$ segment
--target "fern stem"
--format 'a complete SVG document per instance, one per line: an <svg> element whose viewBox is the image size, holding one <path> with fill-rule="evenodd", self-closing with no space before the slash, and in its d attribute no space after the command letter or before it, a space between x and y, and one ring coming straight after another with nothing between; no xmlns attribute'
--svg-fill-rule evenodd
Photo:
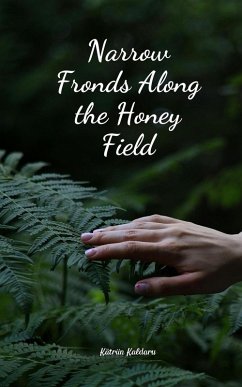
<svg viewBox="0 0 242 387"><path fill-rule="evenodd" d="M62 283L61 300L61 306L65 306L66 302L67 292L68 272L67 263L67 257L65 257L63 261L63 266Z"/></svg>
<svg viewBox="0 0 242 387"><path fill-rule="evenodd" d="M67 257L65 257L63 261L62 281L62 288L60 296L60 301L61 307L64 307L66 304L67 292L68 274L67 261ZM63 326L64 322L62 320L59 325L58 332L59 337L60 339L63 335Z"/></svg>

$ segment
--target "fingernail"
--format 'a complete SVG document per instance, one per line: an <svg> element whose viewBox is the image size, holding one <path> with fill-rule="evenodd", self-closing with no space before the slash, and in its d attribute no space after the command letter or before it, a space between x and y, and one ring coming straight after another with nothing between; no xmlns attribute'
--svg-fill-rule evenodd
<svg viewBox="0 0 242 387"><path fill-rule="evenodd" d="M94 256L97 250L94 248L90 249L89 249L85 251L85 255L88 257L90 257Z"/></svg>
<svg viewBox="0 0 242 387"><path fill-rule="evenodd" d="M81 236L81 240L84 242L86 242L92 238L93 236L93 234L91 233L83 233Z"/></svg>
<svg viewBox="0 0 242 387"><path fill-rule="evenodd" d="M150 288L149 284L145 282L139 282L141 283L137 283L135 286L135 292L140 295L142 295L148 292Z"/></svg>

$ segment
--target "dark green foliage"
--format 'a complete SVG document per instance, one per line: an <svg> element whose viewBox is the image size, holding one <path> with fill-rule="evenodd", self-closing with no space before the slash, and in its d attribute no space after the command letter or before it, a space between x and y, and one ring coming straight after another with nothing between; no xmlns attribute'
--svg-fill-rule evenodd
<svg viewBox="0 0 242 387"><path fill-rule="evenodd" d="M19 305L25 312L26 314L29 313L30 308L32 303L32 294L31 288L34 281L31 274L33 261L27 256L26 251L28 247L26 244L12 240L3 236L0 236L0 287L11 294Z"/></svg>
<svg viewBox="0 0 242 387"><path fill-rule="evenodd" d="M15 231L15 237L26 238L29 244L28 248L24 248L29 257L35 257L40 254L51 254L52 270L66 258L68 267L76 265L79 270L84 270L89 276L91 281L102 289L107 300L109 291L108 278L108 268L98 263L89 264L84 254L85 247L80 243L80 235L82 231L89 231L111 222L106 223L106 219L116 214L114 206L83 207L83 200L101 197L94 188L86 187L82 184L71 181L68 177L55 174L32 175L45 164L39 163L28 165L17 171L16 168L22 155L18 153L14 153L7 156L1 165L0 184L0 221L3 227L9 227ZM0 239L3 258L7 266L7 259L13 258L6 254L9 246L4 238ZM22 254L22 260L31 262L30 258ZM4 277L2 277L2 287L4 284ZM22 293L18 295L19 299Z"/></svg>
<svg viewBox="0 0 242 387"><path fill-rule="evenodd" d="M84 252L86 248L80 241L80 232L91 231L97 227L124 222L115 218L117 208L109 204L102 194L82 183L74 182L67 176L50 173L37 173L46 163L36 163L19 167L22 154L16 153L5 156L1 151L0 178L0 280L2 301L0 308L2 322L0 334L1 345L0 356L0 385L8 387L17 386L121 386L203 386L203 379L209 385L218 387L221 382L204 375L209 373L220 380L220 375L210 369L209 365L202 367L198 364L193 367L187 367L183 350L189 352L193 346L200 361L207 352L212 363L219 358L222 348L226 359L233 353L234 359L239 360L242 346L238 338L230 335L239 331L242 325L241 310L241 288L237 286L217 295L206 297L187 297L152 300L144 302L142 298L134 299L126 280L121 277L128 275L126 261L101 263L87 261ZM157 354L154 358L137 356L96 356L102 348L134 348L155 349ZM130 265L129 281L151 275L167 275L167 268L152 263L148 265L139 262ZM237 379L242 377L241 372L236 368ZM103 292L106 302L100 296L98 288ZM112 292L109 304L110 279ZM25 313L25 321L20 311ZM7 293L12 297L12 301L8 298ZM19 308L14 307L14 301Z"/></svg>
<svg viewBox="0 0 242 387"><path fill-rule="evenodd" d="M19 163L22 157L22 153L13 153L5 157L2 150L0 169L0 221L1 225L0 248L0 283L2 292L10 293L25 313L27 325L20 318L2 326L3 342L0 355L0 374L1 386L10 386L17 383L26 383L31 386L56 386L60 385L73 386L87 386L91 385L120 386L144 385L148 382L155 385L174 386L180 380L198 379L200 376L187 371L164 367L157 364L137 363L126 360L111 360L112 368L109 361L79 354L52 344L45 344L42 338L35 334L47 322L53 320L61 329L61 335L65 335L72 328L80 324L84 330L90 331L90 327L100 333L118 317L139 318L140 322L149 334L148 339L162 326L169 325L174 314L174 305L143 304L114 302L109 305L84 303L80 306L75 304L72 290L78 277L78 271L82 271L88 281L101 289L108 303L110 272L116 267L108 263L88 262L84 253L85 247L80 240L81 231L91 231L97 227L117 223L112 219L117 209L110 205L89 205L91 201L99 202L106 199L94 189L72 181L68 177L50 173L36 174L46 163L31 164L18 168ZM60 291L60 308L50 309L45 301L42 310L34 312L28 321L33 301L40 305L39 295L43 291L36 291L41 285L50 299L51 295L46 271L48 267L56 272L56 280L62 283ZM145 324L142 316L146 308L150 309L150 318ZM67 271L77 269L70 277ZM78 286L86 287L80 281ZM74 305L68 305L69 299ZM57 303L53 297L52 302Z"/></svg>
<svg viewBox="0 0 242 387"><path fill-rule="evenodd" d="M31 371L31 376L29 379L29 386L57 386L61 385L67 387L80 386L101 386L120 387L145 386L148 382L150 386L175 386L180 381L187 381L201 379L203 375L195 374L172 367L164 366L147 362L140 364L135 360L130 361L121 359L116 359L112 358L108 360L93 356L85 356L55 345L49 345L41 346L34 344L19 343L13 345L3 346L0 351L0 356L5 360L0 360L0 377L3 381L2 387L7 387Z"/></svg>

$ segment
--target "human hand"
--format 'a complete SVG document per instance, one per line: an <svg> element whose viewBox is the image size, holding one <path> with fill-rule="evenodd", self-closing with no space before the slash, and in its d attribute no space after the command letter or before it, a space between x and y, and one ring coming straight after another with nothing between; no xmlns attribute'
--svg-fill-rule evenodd
<svg viewBox="0 0 242 387"><path fill-rule="evenodd" d="M147 296L160 296L214 293L222 291L234 283L242 280L242 234L230 235L192 223L158 215L153 215L140 218L126 224L108 227L100 230L96 230L92 233L84 233L81 237L82 242L96 246L86 251L87 257L91 260L122 259L140 260L146 262L154 261L162 264L171 266L176 269L178 275L173 277L155 277L142 280L136 283L135 288L136 293Z"/></svg>

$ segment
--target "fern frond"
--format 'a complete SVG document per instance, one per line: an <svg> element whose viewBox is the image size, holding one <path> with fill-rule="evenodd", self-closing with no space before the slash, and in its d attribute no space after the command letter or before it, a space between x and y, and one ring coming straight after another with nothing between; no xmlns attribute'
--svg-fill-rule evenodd
<svg viewBox="0 0 242 387"><path fill-rule="evenodd" d="M107 328L111 327L113 322L121 319L142 328L142 337L148 342L154 336L160 333L160 329L167 330L176 326L183 327L189 315L189 321L196 321L198 317L204 314L206 310L204 303L195 302L191 304L179 306L175 304L165 304L161 298L157 300L144 303L130 301L116 301L110 302L107 306L103 303L95 303L86 302L81 306L77 305L67 306L64 308L53 308L50 304L50 309L41 312L40 317L44 321L51 318L58 323L65 323L65 330L69 331L74 327L92 332L98 335L103 334Z"/></svg>
<svg viewBox="0 0 242 387"><path fill-rule="evenodd" d="M5 157L4 164L5 167L9 168L14 171L18 165L20 161L23 157L23 153L21 152L12 152Z"/></svg>
<svg viewBox="0 0 242 387"><path fill-rule="evenodd" d="M88 277L93 284L97 286L103 291L105 298L106 303L108 303L109 299L110 286L109 281L110 283L110 270L107 264L105 263L92 262L85 265L85 271L87 272L88 276Z"/></svg>
<svg viewBox="0 0 242 387"><path fill-rule="evenodd" d="M30 257L25 254L22 250L26 250L26 245L12 240L3 236L0 236L0 287L4 290L12 295L17 303L27 315L30 310L32 303L33 299L31 290L34 282L32 276L32 261Z"/></svg>
<svg viewBox="0 0 242 387"><path fill-rule="evenodd" d="M34 344L19 343L1 347L0 352L0 362L1 366L0 377L1 386L8 387L21 377L27 377L29 374L27 386L45 386L52 387L60 385L67 387L73 386L75 381L78 381L76 386L93 386L114 387L151 385L159 382L159 386L175 386L180 382L185 382L191 380L200 380L204 378L204 374L195 374L191 372L173 367L165 366L156 363L152 363L147 362L139 363L137 359L132 360L127 357L120 358L106 358L91 356L85 356L55 345L47 345L41 346Z"/></svg>
<svg viewBox="0 0 242 387"><path fill-rule="evenodd" d="M230 331L230 334L232 334L236 332L241 328L242 328L242 296L239 296L236 300L231 303L229 310Z"/></svg>
<svg viewBox="0 0 242 387"><path fill-rule="evenodd" d="M80 270L86 272L91 282L103 290L107 302L108 298L110 271L106 265L99 265L88 262L84 253L85 247L80 240L80 232L89 231L106 224L107 220L115 214L116 208L110 205L88 207L83 205L83 200L101 199L95 188L85 186L81 183L72 181L68 176L51 173L34 174L46 164L40 163L28 164L19 171L15 170L23 154L15 153L3 159L0 170L0 221L5 229L14 227L16 237L21 240L24 236L31 244L28 253L33 258L42 254L51 257L51 265L54 270L62 260L66 259L69 267L75 266Z"/></svg>

